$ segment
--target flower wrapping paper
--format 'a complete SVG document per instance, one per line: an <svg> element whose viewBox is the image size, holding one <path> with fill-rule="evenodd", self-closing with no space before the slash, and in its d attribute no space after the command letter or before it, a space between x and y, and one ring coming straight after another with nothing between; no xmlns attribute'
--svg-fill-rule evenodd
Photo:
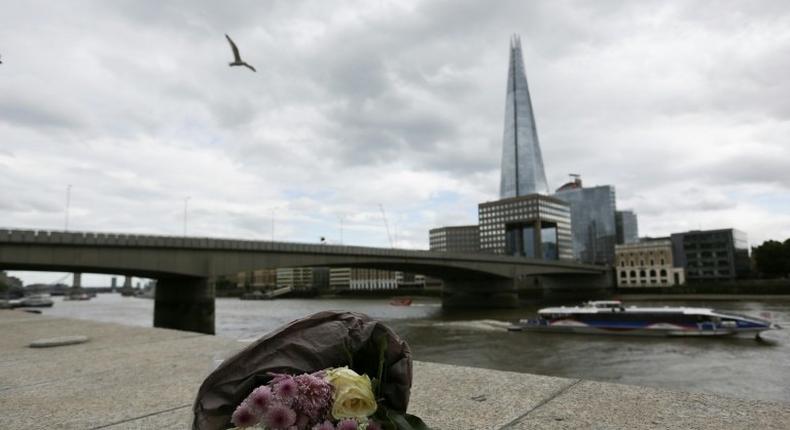
<svg viewBox="0 0 790 430"><path fill-rule="evenodd" d="M348 366L359 373L375 377L379 371L380 353L384 351L384 372L382 379L380 403L394 411L403 413L407 410L412 379L411 353L407 344L394 332L384 324L361 313L325 311L291 322L269 333L226 360L205 379L198 392L193 408L194 416L192 430L210 430L231 428L230 418L236 407L257 387L268 383L272 378L271 373L286 373L294 375L313 372L329 368Z"/></svg>

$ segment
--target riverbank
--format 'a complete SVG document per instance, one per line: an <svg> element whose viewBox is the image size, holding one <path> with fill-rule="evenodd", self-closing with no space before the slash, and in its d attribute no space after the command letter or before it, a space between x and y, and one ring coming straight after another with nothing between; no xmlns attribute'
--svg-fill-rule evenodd
<svg viewBox="0 0 790 430"><path fill-rule="evenodd" d="M147 428L180 429L189 427L192 403L198 387L217 361L243 347L246 343L226 338L185 332L34 315L19 311L3 310L0 316L0 428L125 429ZM414 385L409 411L422 417L435 429L473 429L662 428L743 428L784 429L790 420L790 403L744 400L704 393L687 393L569 378L560 378L415 361ZM85 335L91 339L86 344L32 350L27 345L34 340L68 335Z"/></svg>

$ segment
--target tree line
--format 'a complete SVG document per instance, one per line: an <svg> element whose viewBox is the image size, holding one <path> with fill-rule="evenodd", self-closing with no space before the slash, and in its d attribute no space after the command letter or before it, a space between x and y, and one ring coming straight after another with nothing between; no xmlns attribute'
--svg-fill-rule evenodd
<svg viewBox="0 0 790 430"><path fill-rule="evenodd" d="M783 242L773 240L769 240L758 246L752 248L752 257L756 271L766 278L777 278L790 276L790 237Z"/></svg>

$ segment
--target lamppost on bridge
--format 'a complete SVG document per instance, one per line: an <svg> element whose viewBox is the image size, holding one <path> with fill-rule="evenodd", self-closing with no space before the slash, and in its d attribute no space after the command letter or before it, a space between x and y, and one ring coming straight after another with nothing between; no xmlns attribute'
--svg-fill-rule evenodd
<svg viewBox="0 0 790 430"><path fill-rule="evenodd" d="M187 236L187 231L188 211L188 201L189 201L191 197L187 196L184 200L184 206L183 227L183 236Z"/></svg>
<svg viewBox="0 0 790 430"><path fill-rule="evenodd" d="M72 185L68 183L66 191L66 199L65 216L65 220L64 231L68 231L69 220L70 200L70 196Z"/></svg>
<svg viewBox="0 0 790 430"><path fill-rule="evenodd" d="M338 217L340 225L340 243L342 246L343 242L343 231L344 219L345 215L342 214L338 216Z"/></svg>

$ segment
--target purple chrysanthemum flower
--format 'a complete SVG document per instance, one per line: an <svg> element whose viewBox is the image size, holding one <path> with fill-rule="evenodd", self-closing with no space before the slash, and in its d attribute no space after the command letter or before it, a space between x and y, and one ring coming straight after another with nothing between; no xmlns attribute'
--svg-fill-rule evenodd
<svg viewBox="0 0 790 430"><path fill-rule="evenodd" d="M297 386L298 393L294 399L293 407L301 414L307 415L314 422L325 416L332 403L332 386L325 380L309 374L305 374L294 377L293 379Z"/></svg>
<svg viewBox="0 0 790 430"><path fill-rule="evenodd" d="M261 415L272 402L274 398L270 388L266 386L260 386L254 390L247 398L245 401L256 414Z"/></svg>
<svg viewBox="0 0 790 430"><path fill-rule="evenodd" d="M293 398L298 392L298 388L296 383L292 377L283 378L274 385L274 393L278 396L283 400L287 400Z"/></svg>
<svg viewBox="0 0 790 430"><path fill-rule="evenodd" d="M344 419L339 422L337 426L337 430L357 430L358 426L357 421L353 419Z"/></svg>
<svg viewBox="0 0 790 430"><path fill-rule="evenodd" d="M313 430L335 430L335 426L328 420L325 420L323 423L316 425L311 429Z"/></svg>
<svg viewBox="0 0 790 430"><path fill-rule="evenodd" d="M293 410L279 403L272 403L264 413L264 419L266 426L272 429L285 429L293 425L296 420L296 415Z"/></svg>
<svg viewBox="0 0 790 430"><path fill-rule="evenodd" d="M377 422L373 420L369 420L367 425L366 430L382 430L382 429L381 425Z"/></svg>
<svg viewBox="0 0 790 430"><path fill-rule="evenodd" d="M249 406L246 402L242 402L236 409L232 415L231 421L234 425L241 428L254 426L258 423L258 419Z"/></svg>

